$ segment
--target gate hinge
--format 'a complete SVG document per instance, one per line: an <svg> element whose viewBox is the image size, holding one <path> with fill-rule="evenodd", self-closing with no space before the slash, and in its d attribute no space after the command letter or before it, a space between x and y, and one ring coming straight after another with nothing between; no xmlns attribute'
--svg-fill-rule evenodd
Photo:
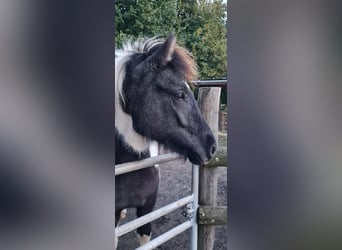
<svg viewBox="0 0 342 250"><path fill-rule="evenodd" d="M189 219L190 221L193 217L194 219L194 212L195 214L194 207L193 203L188 203L183 209L182 215Z"/></svg>

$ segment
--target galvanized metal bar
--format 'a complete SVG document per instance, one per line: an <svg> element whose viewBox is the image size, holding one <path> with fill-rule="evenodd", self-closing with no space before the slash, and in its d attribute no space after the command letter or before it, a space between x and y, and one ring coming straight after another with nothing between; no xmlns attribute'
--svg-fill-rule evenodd
<svg viewBox="0 0 342 250"><path fill-rule="evenodd" d="M136 249L137 250L150 250L155 248L178 235L193 226L193 222L191 221L187 221L170 230L165 233L154 239L148 243Z"/></svg>
<svg viewBox="0 0 342 250"><path fill-rule="evenodd" d="M192 218L192 222L191 239L191 249L193 250L197 250L198 236L198 232L197 215L197 211L199 206L198 202L199 192L199 166L193 164L192 167L192 192L194 197L193 206L194 210L194 214Z"/></svg>
<svg viewBox="0 0 342 250"><path fill-rule="evenodd" d="M190 82L192 83L197 87L223 87L223 88L227 87L227 79L223 80L202 80L194 81Z"/></svg>
<svg viewBox="0 0 342 250"><path fill-rule="evenodd" d="M194 198L194 196L193 195L189 195L179 200L169 204L150 213L136 219L127 223L122 225L115 229L115 237L119 237L147 223L157 219L189 203L193 202Z"/></svg>
<svg viewBox="0 0 342 250"><path fill-rule="evenodd" d="M148 158L138 161L136 161L115 165L115 176L123 174L141 169L152 166L156 164L158 164L178 159L180 158L179 154L175 153L169 153L157 156Z"/></svg>

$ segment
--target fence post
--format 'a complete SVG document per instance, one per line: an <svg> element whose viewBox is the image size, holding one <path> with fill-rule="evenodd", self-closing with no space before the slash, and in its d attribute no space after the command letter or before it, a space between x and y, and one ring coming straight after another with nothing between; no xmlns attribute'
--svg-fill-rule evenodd
<svg viewBox="0 0 342 250"><path fill-rule="evenodd" d="M198 103L201 110L204 118L208 123L213 132L213 133L218 143L218 129L219 109L221 88L217 87L210 88L200 88L198 95ZM204 166L201 166L199 172L199 206L216 206L217 186L217 179L216 168L208 168ZM215 231L215 225L198 225L198 250L212 250L214 245Z"/></svg>

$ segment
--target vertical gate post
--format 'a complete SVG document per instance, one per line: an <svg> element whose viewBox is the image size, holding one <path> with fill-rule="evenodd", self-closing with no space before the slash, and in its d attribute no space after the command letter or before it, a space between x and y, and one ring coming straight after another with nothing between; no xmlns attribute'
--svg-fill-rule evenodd
<svg viewBox="0 0 342 250"><path fill-rule="evenodd" d="M204 118L208 123L213 132L213 133L218 143L218 131L219 109L221 88L217 87L213 87L211 88L200 88L198 95L198 101L199 107L202 113ZM208 168L204 166L201 166L199 172L199 205L216 206L217 186L217 179L216 168ZM198 225L198 250L211 250L213 249L215 234L215 225Z"/></svg>
<svg viewBox="0 0 342 250"><path fill-rule="evenodd" d="M197 225L198 218L197 211L199 206L198 202L199 192L199 166L197 165L192 164L192 192L194 196L194 203L193 201L194 206L193 207L194 211L194 215L192 219L194 223L193 224L191 231L191 250L198 250L198 223Z"/></svg>

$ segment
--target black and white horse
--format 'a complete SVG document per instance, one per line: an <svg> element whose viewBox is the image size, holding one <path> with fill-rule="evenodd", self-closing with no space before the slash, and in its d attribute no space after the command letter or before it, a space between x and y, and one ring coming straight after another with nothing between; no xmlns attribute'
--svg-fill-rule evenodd
<svg viewBox="0 0 342 250"><path fill-rule="evenodd" d="M216 150L216 142L212 132L202 116L187 82L196 78L197 74L196 64L188 51L177 45L175 37L171 35L164 41L157 39L140 40L134 43L124 45L124 49L116 51L115 78L115 164L143 159L150 156L150 147L156 142L173 151L177 152L195 164L202 164L210 160ZM137 217L142 216L152 211L156 202L159 180L159 169L152 166L147 168L121 175L115 177L115 225L117 226L120 216L120 212L126 208L133 207L137 208ZM151 224L149 223L137 229L140 245L150 240L151 232Z"/></svg>

